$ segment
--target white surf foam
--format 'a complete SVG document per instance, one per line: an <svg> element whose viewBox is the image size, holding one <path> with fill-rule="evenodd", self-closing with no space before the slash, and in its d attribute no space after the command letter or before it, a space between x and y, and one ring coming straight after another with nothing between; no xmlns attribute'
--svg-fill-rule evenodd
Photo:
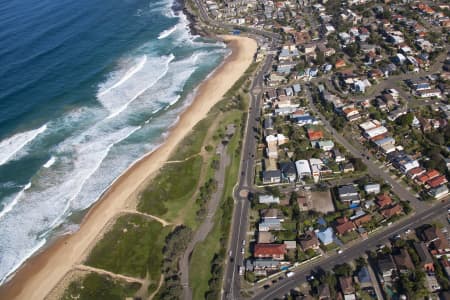
<svg viewBox="0 0 450 300"><path fill-rule="evenodd" d="M136 65L127 71L121 79L110 87L107 88L102 91L100 91L100 96L107 94L107 93L116 88L119 87L128 80L137 72L142 69L142 68L145 64L147 61L147 57L148 56L144 55L142 57Z"/></svg>
<svg viewBox="0 0 450 300"><path fill-rule="evenodd" d="M16 134L8 138L1 141L0 144L0 166L11 160L16 155L28 144L47 129L47 125L45 124L39 128L32 130Z"/></svg>
<svg viewBox="0 0 450 300"><path fill-rule="evenodd" d="M14 199L5 206L1 212L0 210L0 218L1 218L13 209L16 205L20 199L23 195L25 191L29 189L31 187L31 183L28 183L14 198Z"/></svg>
<svg viewBox="0 0 450 300"><path fill-rule="evenodd" d="M170 62L175 58L173 54L161 57L148 59L144 65L128 79L132 79L123 82L120 87L113 90L106 94L99 94L97 98L101 103L110 113L109 118L114 118L125 110L126 110L129 105L145 92L158 82L168 71Z"/></svg>
<svg viewBox="0 0 450 300"><path fill-rule="evenodd" d="M45 168L50 168L56 161L56 157L52 156L51 157L43 166Z"/></svg>
<svg viewBox="0 0 450 300"><path fill-rule="evenodd" d="M171 35L171 34L177 30L177 26L175 24L174 26L166 30L165 30L159 34L158 39L160 40L166 38Z"/></svg>

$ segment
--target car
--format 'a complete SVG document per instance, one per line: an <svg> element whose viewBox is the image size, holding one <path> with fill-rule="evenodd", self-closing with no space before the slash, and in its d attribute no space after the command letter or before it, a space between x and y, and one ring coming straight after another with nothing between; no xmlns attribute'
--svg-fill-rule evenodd
<svg viewBox="0 0 450 300"><path fill-rule="evenodd" d="M244 240L242 240L242 245L245 246L246 245L246 241Z"/></svg>
<svg viewBox="0 0 450 300"><path fill-rule="evenodd" d="M340 249L336 252L339 254L342 254L343 252L344 251Z"/></svg>
<svg viewBox="0 0 450 300"><path fill-rule="evenodd" d="M307 277L307 280L310 281L314 280L315 279L314 275L309 275L311 276Z"/></svg>
<svg viewBox="0 0 450 300"><path fill-rule="evenodd" d="M291 271L292 272L287 272L286 274L286 278L287 276L288 278L294 276L295 273Z"/></svg>
<svg viewBox="0 0 450 300"><path fill-rule="evenodd" d="M241 252L243 254L245 254L245 249L246 248L242 247Z"/></svg>

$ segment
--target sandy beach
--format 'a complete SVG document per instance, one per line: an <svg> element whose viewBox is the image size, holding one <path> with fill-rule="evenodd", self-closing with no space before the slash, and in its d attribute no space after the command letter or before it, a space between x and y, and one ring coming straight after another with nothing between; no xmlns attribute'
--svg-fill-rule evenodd
<svg viewBox="0 0 450 300"><path fill-rule="evenodd" d="M129 208L135 198L168 158L177 145L199 120L203 119L214 104L221 100L224 94L243 73L251 63L256 49L256 42L249 38L233 36L223 36L232 52L221 66L215 70L213 74L199 86L197 93L193 102L181 116L179 121L172 129L162 146L136 163L123 174L91 209L84 219L79 230L74 234L61 238L45 250L28 260L16 273L12 279L0 287L0 299L34 299L44 299L59 281L76 265L83 261L88 251L98 239L99 235L108 223L123 210Z"/></svg>

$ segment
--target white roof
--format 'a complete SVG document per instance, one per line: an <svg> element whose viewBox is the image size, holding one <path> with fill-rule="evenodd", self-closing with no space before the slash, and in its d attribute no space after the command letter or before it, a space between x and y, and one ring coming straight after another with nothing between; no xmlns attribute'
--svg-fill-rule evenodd
<svg viewBox="0 0 450 300"><path fill-rule="evenodd" d="M310 175L311 171L309 164L307 160L299 160L295 162L296 167L298 175L308 173L309 173Z"/></svg>
<svg viewBox="0 0 450 300"><path fill-rule="evenodd" d="M315 158L312 158L310 159L309 160L311 166L317 165L320 166L324 164L322 160L320 159Z"/></svg>
<svg viewBox="0 0 450 300"><path fill-rule="evenodd" d="M365 135L370 138L375 137L382 134L387 133L387 129L383 126L382 126L375 128L365 131Z"/></svg>
<svg viewBox="0 0 450 300"><path fill-rule="evenodd" d="M371 120L360 124L359 127L365 131L378 127L380 125L379 121L375 120Z"/></svg>

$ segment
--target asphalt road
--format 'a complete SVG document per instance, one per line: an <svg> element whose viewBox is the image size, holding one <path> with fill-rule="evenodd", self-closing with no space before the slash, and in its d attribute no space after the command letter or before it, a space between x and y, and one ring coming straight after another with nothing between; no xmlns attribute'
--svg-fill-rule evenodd
<svg viewBox="0 0 450 300"><path fill-rule="evenodd" d="M442 203L442 202L427 210L416 214L410 218L405 219L387 228L372 235L365 241L356 244L348 248L341 254L337 254L317 261L306 266L302 266L302 270L295 271L295 275L273 284L268 290L261 288L257 289L252 299L258 300L277 299L281 299L285 295L302 283L306 281L311 272L319 267L324 270L330 270L337 264L351 261L361 256L370 249L374 249L377 245L385 243L393 236L403 233L408 229L413 229L428 222L441 214L446 214L449 206L448 202Z"/></svg>
<svg viewBox="0 0 450 300"><path fill-rule="evenodd" d="M266 58L260 70L253 80L251 88L251 99L249 107L246 129L244 134L244 138L241 161L239 182L234 191L234 197L236 204L234 209L231 235L229 251L231 255L226 266L226 272L224 276L224 281L222 298L227 299L238 299L240 294L240 284L239 267L243 265L244 261L244 255L240 252L243 246L242 241L246 239L246 231L248 227L248 222L249 202L248 197L241 196L241 191L250 191L253 180L257 139L253 128L258 128L261 107L262 87L264 76L271 67L273 58L270 54Z"/></svg>

